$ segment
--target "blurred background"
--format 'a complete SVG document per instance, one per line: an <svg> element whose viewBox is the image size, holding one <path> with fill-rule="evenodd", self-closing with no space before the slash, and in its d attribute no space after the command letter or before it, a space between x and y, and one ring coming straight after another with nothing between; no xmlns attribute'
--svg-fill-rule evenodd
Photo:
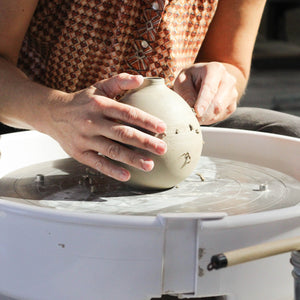
<svg viewBox="0 0 300 300"><path fill-rule="evenodd" d="M268 0L266 5L253 55L252 70L247 90L241 101L240 106L252 106L276 110L300 116L300 0Z"/></svg>

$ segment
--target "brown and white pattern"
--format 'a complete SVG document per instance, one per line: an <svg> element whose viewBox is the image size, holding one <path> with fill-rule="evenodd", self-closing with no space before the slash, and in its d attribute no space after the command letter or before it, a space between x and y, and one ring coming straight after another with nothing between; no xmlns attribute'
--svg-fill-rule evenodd
<svg viewBox="0 0 300 300"><path fill-rule="evenodd" d="M124 72L146 76L157 76L164 77L168 86L172 85L176 76L181 69L193 63L201 46L216 9L218 0L139 0L135 1L131 0L40 0L24 40L20 54L18 65L32 79L53 88L69 92L75 91L87 87L99 80Z"/></svg>

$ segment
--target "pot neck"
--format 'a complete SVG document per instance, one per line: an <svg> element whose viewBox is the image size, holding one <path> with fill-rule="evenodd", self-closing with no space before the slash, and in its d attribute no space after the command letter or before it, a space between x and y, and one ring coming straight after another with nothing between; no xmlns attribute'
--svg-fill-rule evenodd
<svg viewBox="0 0 300 300"><path fill-rule="evenodd" d="M160 85L164 85L165 83L165 82L164 78L160 77L146 77L145 76L144 81L141 87L151 86L154 85L158 86Z"/></svg>

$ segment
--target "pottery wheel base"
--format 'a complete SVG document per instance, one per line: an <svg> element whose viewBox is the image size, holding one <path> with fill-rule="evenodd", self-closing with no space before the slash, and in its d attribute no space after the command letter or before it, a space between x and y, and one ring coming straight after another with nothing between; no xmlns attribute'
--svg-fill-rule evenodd
<svg viewBox="0 0 300 300"><path fill-rule="evenodd" d="M152 216L158 213L175 212L225 212L230 215L246 214L284 208L296 205L300 202L300 182L287 175L271 169L237 161L208 157L202 157L197 167L191 176L171 189L160 191L143 191L114 180L82 165L70 158L46 162L19 169L2 177L0 183L0 198L25 204L46 207L61 210L95 213L134 215L145 215Z"/></svg>

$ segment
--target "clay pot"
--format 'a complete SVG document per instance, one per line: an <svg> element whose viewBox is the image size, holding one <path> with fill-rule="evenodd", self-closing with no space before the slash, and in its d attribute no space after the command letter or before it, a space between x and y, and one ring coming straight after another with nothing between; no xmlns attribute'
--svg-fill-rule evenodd
<svg viewBox="0 0 300 300"><path fill-rule="evenodd" d="M152 171L148 172L144 172L135 168L126 165L125 167L131 172L131 178L128 183L136 187L145 188L161 189L173 187L190 175L196 166L201 155L203 143L202 139L202 135L199 123L192 109L181 96L166 86L163 78L155 77L144 78L144 82L139 88L129 91L121 100L121 102L134 106L159 118L165 122L167 126L166 132L157 136L167 143L168 149L166 153L162 156L157 155L147 152L148 157L152 158L155 164ZM143 150L137 149L136 151L147 153Z"/></svg>

